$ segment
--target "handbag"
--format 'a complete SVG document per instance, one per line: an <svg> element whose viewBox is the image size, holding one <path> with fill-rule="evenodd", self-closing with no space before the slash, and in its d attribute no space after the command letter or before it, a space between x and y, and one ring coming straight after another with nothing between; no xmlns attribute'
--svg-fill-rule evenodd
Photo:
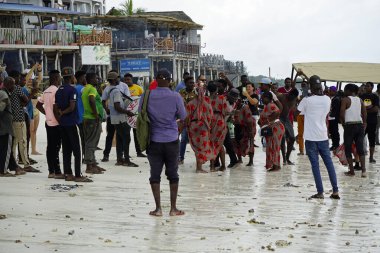
<svg viewBox="0 0 380 253"><path fill-rule="evenodd" d="M262 137L268 137L273 136L273 131L271 127L270 126L266 126L260 129L262 130L260 132Z"/></svg>

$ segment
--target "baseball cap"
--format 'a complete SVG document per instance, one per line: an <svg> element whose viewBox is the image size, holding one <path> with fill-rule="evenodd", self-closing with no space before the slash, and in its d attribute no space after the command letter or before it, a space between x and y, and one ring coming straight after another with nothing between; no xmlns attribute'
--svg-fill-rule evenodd
<svg viewBox="0 0 380 253"><path fill-rule="evenodd" d="M118 78L118 73L114 72L109 72L107 75L107 80L114 80Z"/></svg>
<svg viewBox="0 0 380 253"><path fill-rule="evenodd" d="M272 80L269 78L262 78L260 82L260 84L264 84L271 85L272 84Z"/></svg>
<svg viewBox="0 0 380 253"><path fill-rule="evenodd" d="M74 73L73 68L69 67L64 67L62 70L62 74L61 72L62 77L66 77L74 75Z"/></svg>
<svg viewBox="0 0 380 253"><path fill-rule="evenodd" d="M321 81L319 76L315 75L314 75L310 77L309 80L310 85L322 84L321 83Z"/></svg>
<svg viewBox="0 0 380 253"><path fill-rule="evenodd" d="M171 77L171 73L166 69L161 69L157 72L156 79L162 79L170 81Z"/></svg>

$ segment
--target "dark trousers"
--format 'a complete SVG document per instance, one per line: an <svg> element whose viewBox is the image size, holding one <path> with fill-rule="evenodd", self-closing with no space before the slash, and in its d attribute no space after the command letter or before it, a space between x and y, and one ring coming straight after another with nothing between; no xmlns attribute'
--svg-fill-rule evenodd
<svg viewBox="0 0 380 253"><path fill-rule="evenodd" d="M129 161L129 148L131 139L130 136L130 126L125 122L113 126L116 131L117 138L116 140L116 144L117 160L120 161L123 159L123 154L126 161Z"/></svg>
<svg viewBox="0 0 380 253"><path fill-rule="evenodd" d="M8 134L4 135L0 135L0 151L1 149L0 156L0 174L4 174L7 170L9 168L9 164L11 156L13 157L12 150L12 136Z"/></svg>
<svg viewBox="0 0 380 253"><path fill-rule="evenodd" d="M230 136L229 129L225 137L224 144L226 151L230 158L230 163L237 163L238 160L236 154L234 150L232 141Z"/></svg>
<svg viewBox="0 0 380 253"><path fill-rule="evenodd" d="M74 154L75 168L75 176L80 178L81 174L81 156L80 143L77 129L76 125L72 126L60 126L62 140L63 158L63 166L64 174L72 175L71 160L72 154Z"/></svg>
<svg viewBox="0 0 380 253"><path fill-rule="evenodd" d="M80 138L82 150L82 157L84 157L85 147L84 132L83 127L83 123L76 125L78 126Z"/></svg>
<svg viewBox="0 0 380 253"><path fill-rule="evenodd" d="M171 185L172 184L178 183L179 179L178 170L179 143L178 140L173 142L163 143L151 142L147 150L147 153L150 166L150 180L149 178L151 184L160 183L161 179L161 173L165 164L165 174Z"/></svg>
<svg viewBox="0 0 380 253"><path fill-rule="evenodd" d="M365 134L369 136L368 137L369 147L375 147L376 141L376 137L377 121L373 120L368 120L367 118L367 126L365 130Z"/></svg>
<svg viewBox="0 0 380 253"><path fill-rule="evenodd" d="M52 127L45 124L47 136L47 145L46 154L48 166L49 173L52 174L61 174L59 157L59 153L61 146L61 138L60 127L58 126L54 126Z"/></svg>
<svg viewBox="0 0 380 253"><path fill-rule="evenodd" d="M344 125L344 138L345 154L347 158L352 158L352 144L355 143L357 152L359 156L363 156L365 154L364 151L364 136L365 138L363 124L359 123L361 124L348 124Z"/></svg>
<svg viewBox="0 0 380 253"><path fill-rule="evenodd" d="M105 148L103 152L104 157L109 157L110 152L112 147L112 144L115 133L115 127L111 123L110 117L107 118L106 128L107 134L106 139Z"/></svg>
<svg viewBox="0 0 380 253"><path fill-rule="evenodd" d="M339 121L336 119L332 120L329 120L329 132L331 137L332 143L332 147L334 148L338 148L340 144L339 124Z"/></svg>
<svg viewBox="0 0 380 253"><path fill-rule="evenodd" d="M136 129L133 129L134 140L135 148L137 154L141 154L142 152L141 150L138 142Z"/></svg>

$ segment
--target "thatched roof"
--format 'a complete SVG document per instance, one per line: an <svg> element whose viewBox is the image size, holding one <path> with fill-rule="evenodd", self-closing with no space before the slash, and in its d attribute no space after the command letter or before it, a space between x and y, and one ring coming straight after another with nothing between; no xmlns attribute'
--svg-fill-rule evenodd
<svg viewBox="0 0 380 253"><path fill-rule="evenodd" d="M127 22L139 20L143 20L150 24L162 25L166 25L169 27L182 29L184 28L191 29L195 29L199 30L203 28L203 26L194 22L191 18L182 11L158 12L147 12L135 14L128 16L118 15L117 10L112 8L105 16L99 16L81 19L86 23L90 22L95 23L99 21L103 23L103 25L110 25L117 22Z"/></svg>

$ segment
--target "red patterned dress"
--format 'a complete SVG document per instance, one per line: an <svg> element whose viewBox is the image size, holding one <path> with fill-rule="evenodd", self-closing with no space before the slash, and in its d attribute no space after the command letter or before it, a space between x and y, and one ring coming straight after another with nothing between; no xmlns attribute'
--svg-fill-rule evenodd
<svg viewBox="0 0 380 253"><path fill-rule="evenodd" d="M269 169L273 167L273 165L280 167L281 164L280 161L281 140L285 132L285 129L282 123L278 119L272 124L270 126L272 129L273 135L266 138L266 168ZM279 113L280 111L276 105L272 102L264 106L264 110L262 112L260 116L260 122L262 126L268 125L269 117L272 113L277 112Z"/></svg>
<svg viewBox="0 0 380 253"><path fill-rule="evenodd" d="M244 157L250 153L254 155L254 140L256 129L256 122L252 115L250 108L247 105L243 104L240 110L236 110L234 115L235 133L234 148L235 152L238 156L242 156Z"/></svg>
<svg viewBox="0 0 380 253"><path fill-rule="evenodd" d="M211 132L210 139L212 144L214 148L214 152L215 158L219 153L220 151L223 147L224 140L227 133L227 125L226 121L227 109L227 101L225 96L217 96L213 97L209 97L210 101L213 111L213 117L211 123Z"/></svg>
<svg viewBox="0 0 380 253"><path fill-rule="evenodd" d="M186 106L187 114L188 116L186 125L189 137L189 141L198 161L202 164L210 160L215 159L215 154L213 145L211 141L210 131L212 123L213 111L209 98L204 96L203 89L198 89L198 97L190 101Z"/></svg>

